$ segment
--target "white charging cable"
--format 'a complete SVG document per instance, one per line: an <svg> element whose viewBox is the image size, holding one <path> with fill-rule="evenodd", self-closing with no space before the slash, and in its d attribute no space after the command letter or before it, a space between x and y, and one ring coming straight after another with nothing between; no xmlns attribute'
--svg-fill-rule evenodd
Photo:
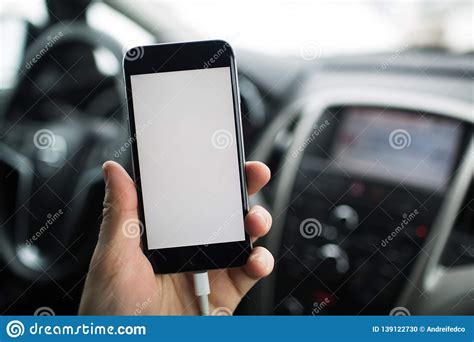
<svg viewBox="0 0 474 342"><path fill-rule="evenodd" d="M209 316L209 301L208 296L210 293L210 287L208 274L207 270L193 273L193 280L194 284L195 294L198 298L199 302L200 314L203 316Z"/></svg>

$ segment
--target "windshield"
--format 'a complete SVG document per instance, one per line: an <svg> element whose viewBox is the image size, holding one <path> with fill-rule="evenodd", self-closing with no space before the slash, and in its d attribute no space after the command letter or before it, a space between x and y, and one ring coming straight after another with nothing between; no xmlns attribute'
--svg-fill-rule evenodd
<svg viewBox="0 0 474 342"><path fill-rule="evenodd" d="M235 47L277 56L295 56L310 60L319 57L383 52L400 53L411 47L441 48L458 53L473 51L474 45L472 12L474 4L470 1L442 1L419 0L410 2L402 1L369 0L365 1L241 0L144 0L137 1L105 0L91 2L87 9L87 20L90 25L109 34L120 42L126 48L142 44L149 44L156 41L152 34L160 35L159 41L193 40L198 39L225 39ZM41 28L47 23L47 12L44 0L32 0L25 2L14 0L4 0L0 9L1 48L9 52L0 58L0 89L9 88L14 82L26 41L26 27L24 22L14 19L23 18ZM121 8L126 12L132 10L143 20L153 23L149 33L121 12ZM104 69L116 70L119 66L105 60Z"/></svg>
<svg viewBox="0 0 474 342"><path fill-rule="evenodd" d="M393 51L401 47L417 46L430 47L442 47L457 52L465 52L473 49L472 3L468 1L415 1L411 2L397 1L318 1L232 0L219 1L201 0L196 1L174 0L172 1L159 1L159 5L165 5L175 14L180 23L176 30L187 30L195 34L200 38L210 38L223 37L235 46L271 54L284 55L296 55L308 53L308 49L320 55L348 54Z"/></svg>

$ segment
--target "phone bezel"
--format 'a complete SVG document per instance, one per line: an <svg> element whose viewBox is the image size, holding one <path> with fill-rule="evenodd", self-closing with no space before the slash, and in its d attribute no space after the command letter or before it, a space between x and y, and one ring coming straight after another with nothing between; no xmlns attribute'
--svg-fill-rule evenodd
<svg viewBox="0 0 474 342"><path fill-rule="evenodd" d="M185 42L139 46L128 50L124 57L123 63L130 133L131 141L133 177L137 188L138 198L138 212L139 218L144 227L142 237L143 251L151 263L156 273L173 273L236 267L244 265L252 249L252 242L244 227L245 240L225 243L157 249L148 249L146 234L146 220L144 211L138 153L138 147L131 84L131 75L224 67L230 67L232 87L236 143L238 156L242 204L243 220L248 212L248 198L246 186L245 167L245 156L243 140L237 72L234 52L227 42L220 40Z"/></svg>

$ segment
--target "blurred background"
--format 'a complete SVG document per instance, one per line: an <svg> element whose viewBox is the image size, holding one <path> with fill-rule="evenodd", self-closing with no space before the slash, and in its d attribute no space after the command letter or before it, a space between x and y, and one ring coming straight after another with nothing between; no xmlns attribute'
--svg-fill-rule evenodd
<svg viewBox="0 0 474 342"><path fill-rule="evenodd" d="M3 0L0 9L0 199L0 314L75 314L101 220L103 189L101 166L105 160L114 159L130 169L129 137L121 72L123 53L131 46L194 39L225 39L236 49L247 160L264 160L274 175L267 189L252 200L269 208L275 220L271 234L261 242L275 254L275 272L249 293L235 314L333 315L338 314L474 314L473 145L473 1L260 1L240 0L175 1Z"/></svg>

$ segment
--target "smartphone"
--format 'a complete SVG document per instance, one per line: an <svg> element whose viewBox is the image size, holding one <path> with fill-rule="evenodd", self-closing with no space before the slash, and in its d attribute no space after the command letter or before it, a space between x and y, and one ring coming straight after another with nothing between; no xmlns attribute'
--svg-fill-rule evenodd
<svg viewBox="0 0 474 342"><path fill-rule="evenodd" d="M213 40L141 46L131 49L125 54L123 63L129 116L130 138L133 166L133 176L137 187L143 248L156 273L172 273L235 267L245 264L252 248L251 240L244 228L244 218L248 211L240 104L235 56L230 45L223 40Z"/></svg>

